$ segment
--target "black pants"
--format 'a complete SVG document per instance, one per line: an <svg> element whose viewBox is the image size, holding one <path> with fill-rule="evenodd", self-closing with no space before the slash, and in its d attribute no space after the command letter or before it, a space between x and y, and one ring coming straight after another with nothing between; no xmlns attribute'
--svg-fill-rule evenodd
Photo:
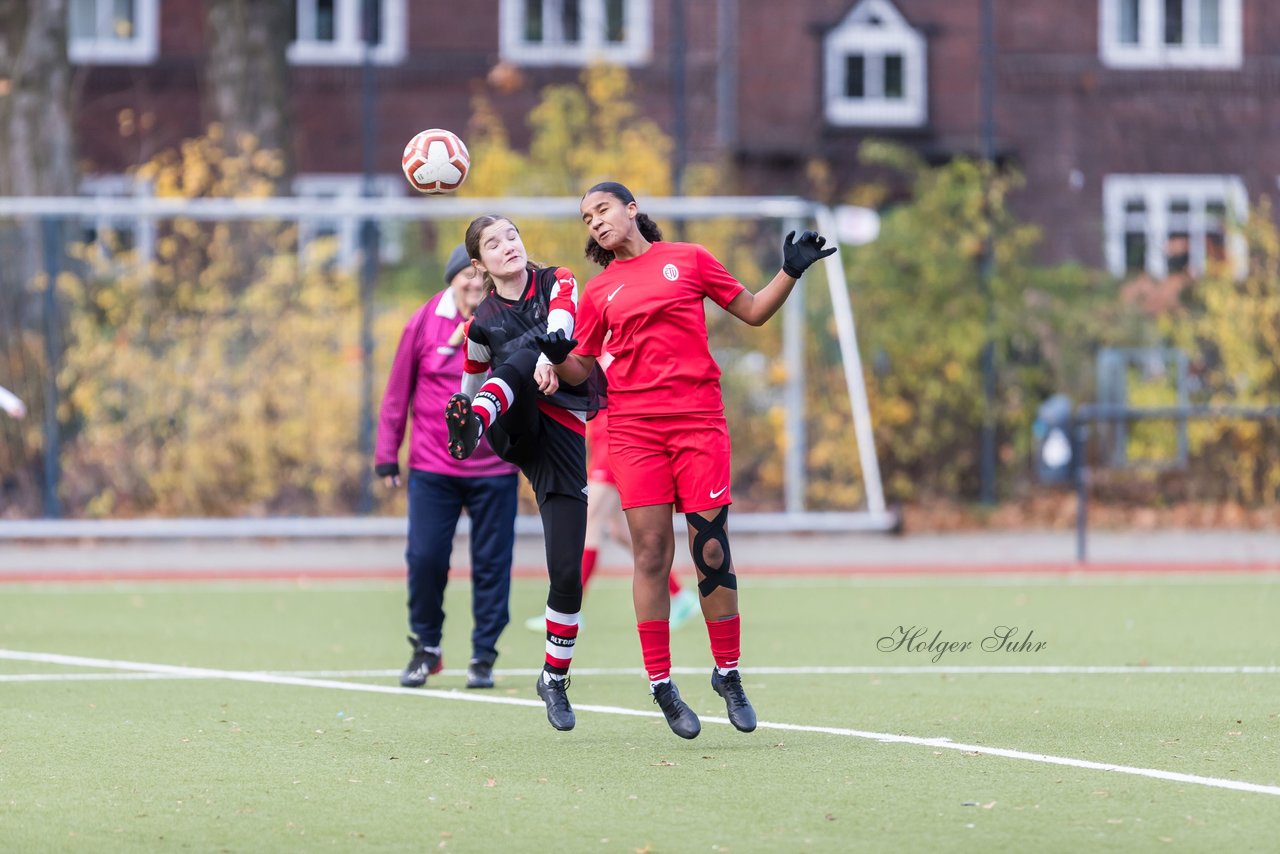
<svg viewBox="0 0 1280 854"><path fill-rule="evenodd" d="M492 448L499 457L518 466L532 486L538 503L544 530L544 542L550 585L547 603L552 609L565 613L578 613L582 599L581 564L586 528L587 494L585 437L546 415L538 405L539 395L533 376L538 354L530 349L520 351L494 370L492 375L503 380L513 392L514 399L485 434Z"/></svg>

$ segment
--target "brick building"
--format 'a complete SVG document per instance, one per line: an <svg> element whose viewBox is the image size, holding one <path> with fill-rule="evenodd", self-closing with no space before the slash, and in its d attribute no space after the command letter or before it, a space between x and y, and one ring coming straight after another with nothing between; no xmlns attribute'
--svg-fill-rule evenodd
<svg viewBox="0 0 1280 854"><path fill-rule="evenodd" d="M396 170L402 143L425 125L466 128L473 93L487 91L520 145L524 117L545 84L570 80L594 57L630 68L643 111L676 137L691 162L729 155L745 187L802 188L805 164L816 157L830 163L835 197L859 180L858 145L870 135L898 140L935 161L981 151L982 0L475 0L462 6L436 0L376 0L379 19L376 65L377 163L386 165L386 192L404 192ZM1025 217L1045 228L1045 258L1161 274L1233 250L1223 238L1225 222L1277 187L1280 152L1272 142L1280 128L1280 5L1257 0L992 0L994 145L1001 160L1018 165L1028 179L1016 202ZM202 129L203 0L72 0L71 55L82 91L78 124L92 192L131 192L115 175ZM358 193L361 158L361 0L297 0L296 34L290 50L298 192Z"/></svg>

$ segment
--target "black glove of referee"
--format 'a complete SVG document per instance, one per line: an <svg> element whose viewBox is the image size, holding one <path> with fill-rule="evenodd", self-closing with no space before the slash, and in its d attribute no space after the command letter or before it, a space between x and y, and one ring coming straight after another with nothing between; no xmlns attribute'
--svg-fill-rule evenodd
<svg viewBox="0 0 1280 854"><path fill-rule="evenodd" d="M536 336L534 341L539 350L554 364L558 365L564 362L567 357L578 343L576 339L568 338L562 330L557 330L549 334Z"/></svg>
<svg viewBox="0 0 1280 854"><path fill-rule="evenodd" d="M798 280L810 266L817 261L833 254L838 250L835 246L824 249L825 238L813 231L804 231L798 240L793 241L796 232L792 231L786 237L783 248L784 260L782 270L788 275Z"/></svg>

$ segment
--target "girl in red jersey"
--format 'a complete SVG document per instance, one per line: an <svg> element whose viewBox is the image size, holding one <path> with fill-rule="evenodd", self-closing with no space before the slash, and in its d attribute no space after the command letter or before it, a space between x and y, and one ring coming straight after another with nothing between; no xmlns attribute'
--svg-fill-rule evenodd
<svg viewBox="0 0 1280 854"><path fill-rule="evenodd" d="M449 454L460 460L471 455L483 435L499 457L519 467L533 487L541 514L550 584L545 615L547 637L545 663L537 682L537 692L546 704L548 719L557 730L572 730L577 720L567 697L568 673L576 642L582 598L581 564L586 525L587 499L585 434L587 418L604 405L604 379L599 368L572 384L560 382L547 357L539 353L533 339L551 332L567 337L573 334L577 304L577 286L572 272L562 267L541 267L531 262L516 226L504 216L480 216L469 225L465 239L467 253L490 287L467 326L462 391L450 398L445 410Z"/></svg>
<svg viewBox="0 0 1280 854"><path fill-rule="evenodd" d="M683 738L695 738L701 724L671 681L668 580L674 557L673 509L684 514L714 661L711 688L725 700L729 719L740 732L756 728L756 715L743 689L739 673L740 627L737 593L727 534L730 493L730 443L719 381L720 371L709 351L704 305L707 297L742 321L759 327L777 312L807 267L836 251L814 232L786 236L782 268L765 287L753 295L704 248L694 244L662 242L660 229L638 209L633 194L621 184L607 182L591 187L581 202L581 215L589 233L586 255L606 269L586 287L578 312L577 342L554 329L537 342L564 382L580 382L594 370L607 333L613 361L609 368L610 460L631 533L634 559L633 598L643 656L654 698L672 730Z"/></svg>

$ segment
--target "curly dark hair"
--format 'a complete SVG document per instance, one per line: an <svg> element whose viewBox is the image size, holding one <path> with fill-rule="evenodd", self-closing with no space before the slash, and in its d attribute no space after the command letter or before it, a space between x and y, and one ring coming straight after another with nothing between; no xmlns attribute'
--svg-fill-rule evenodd
<svg viewBox="0 0 1280 854"><path fill-rule="evenodd" d="M614 196L625 204L635 203L635 197L628 188L618 182L601 182L591 187L583 196L596 192L604 192ZM593 237L588 237L584 252L587 258L603 268L607 268L615 258L615 253L602 248ZM641 235L651 243L663 240L661 229L647 214L637 213L635 221Z"/></svg>

